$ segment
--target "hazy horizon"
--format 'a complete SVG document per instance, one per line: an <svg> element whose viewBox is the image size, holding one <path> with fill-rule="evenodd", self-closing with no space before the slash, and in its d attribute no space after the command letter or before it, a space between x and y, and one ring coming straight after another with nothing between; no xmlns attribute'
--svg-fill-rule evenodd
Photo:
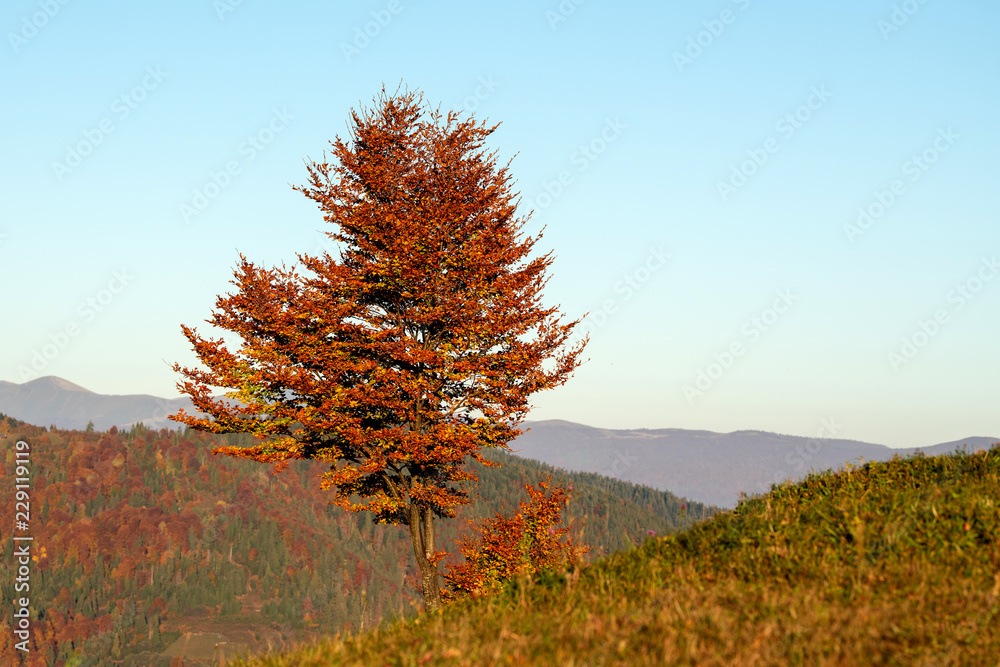
<svg viewBox="0 0 1000 667"><path fill-rule="evenodd" d="M702 432L729 435L740 433L764 433L784 437L805 437L813 441L832 440L861 442L867 444L880 446L886 444L849 438L840 438L835 435L842 426L829 420L824 420L824 425L818 434L797 434L761 431L757 429L738 429L720 432L703 429L681 429L669 426L659 427L640 427L633 429L612 428L594 424L557 418L539 419L529 418L522 424L522 428L529 428L533 424L559 422L599 430L606 430L626 432L643 431L655 432L672 431L686 431L694 433ZM84 391L107 397L149 397L159 400L176 400L189 397L183 396L173 398L144 394L100 394L67 379L49 375L27 381L25 384L48 379L61 389ZM966 434L941 441L911 445L910 447L932 446L952 443L975 438L983 438L1000 440L1000 436L992 436L980 434ZM158 424L167 413L176 410L164 404L157 407L158 415L153 422L141 419L147 426L154 423ZM169 422L168 427L178 427L182 425ZM22 416L10 414L16 418L26 419ZM0 406L0 414L5 410L4 406ZM1 385L9 381L0 380ZM516 452L516 440L513 444ZM40 426L47 426L43 423L39 423ZM75 410L79 413L79 405ZM66 428L63 424L59 428ZM901 446L894 449L903 449Z"/></svg>
<svg viewBox="0 0 1000 667"><path fill-rule="evenodd" d="M476 6L447 2L430 6L396 0L340 8L313 1L270 6L232 0L191 0L159 5L16 2L0 9L6 44L0 51L10 90L3 176L10 189L0 207L1 306L12 317L3 334L0 379L17 383L52 374L98 393L177 397L171 363L196 364L179 325L215 335L205 323L241 252L257 264L276 265L325 248L325 224L313 204L289 186L307 180L303 160L320 158L334 136L346 137L349 112L400 83L423 91L429 102L501 123L490 144L510 166L531 233L546 226L538 249L556 251L546 298L571 319L588 312L589 360L565 386L537 396L530 420L560 419L605 428L678 428L716 431L755 430L814 437L835 422L833 437L909 448L999 431L1000 227L990 190L998 175L1000 52L995 37L1000 7L990 3L848 2L830 6L739 0L702 6L620 5L574 1Z"/></svg>

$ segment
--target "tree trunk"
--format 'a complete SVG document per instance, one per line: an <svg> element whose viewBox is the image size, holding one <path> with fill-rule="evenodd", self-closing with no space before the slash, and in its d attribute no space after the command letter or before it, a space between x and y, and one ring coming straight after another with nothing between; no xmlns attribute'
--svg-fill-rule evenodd
<svg viewBox="0 0 1000 667"><path fill-rule="evenodd" d="M423 593L426 611L438 611L442 605L439 584L439 577L437 567L431 560L434 554L434 538L433 515L432 510L411 504L409 508L409 526L416 560L421 573Z"/></svg>

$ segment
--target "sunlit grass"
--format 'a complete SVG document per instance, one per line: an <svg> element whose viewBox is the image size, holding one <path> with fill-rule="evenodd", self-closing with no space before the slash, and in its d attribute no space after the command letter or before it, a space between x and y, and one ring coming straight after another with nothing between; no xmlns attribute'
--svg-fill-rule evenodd
<svg viewBox="0 0 1000 667"><path fill-rule="evenodd" d="M355 637L338 638L285 655L264 656L246 664L273 666L346 664L377 665L557 664L561 665L728 664L997 664L1000 659L1000 445L987 452L889 461L812 476L799 484L782 486L677 535L649 540L637 549L602 560L583 570L514 585L495 598L471 602Z"/></svg>

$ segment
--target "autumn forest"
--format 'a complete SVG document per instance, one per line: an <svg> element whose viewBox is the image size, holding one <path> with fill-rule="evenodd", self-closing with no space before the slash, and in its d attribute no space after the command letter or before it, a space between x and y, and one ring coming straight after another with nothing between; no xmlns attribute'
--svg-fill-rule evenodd
<svg viewBox="0 0 1000 667"><path fill-rule="evenodd" d="M4 417L6 437L31 441L36 471L32 500L37 562L33 563L32 605L39 613L32 632L31 657L41 664L103 665L101 655L126 665L166 664L181 653L186 633L213 632L224 638L231 650L266 650L322 635L355 632L420 609L419 577L403 527L373 524L369 513L352 514L332 505L316 480L326 469L320 461L297 461L279 476L257 463L211 454L213 447L244 443L250 436L208 434L189 429L153 431L139 425L127 431L69 431L29 425ZM567 518L573 535L594 547L588 559L630 547L655 534L672 532L715 510L659 491L589 474L567 474L509 454L491 453L504 466L480 470L480 497L451 521L442 522L442 544L456 561L454 539L469 531L464 520L489 516L524 499L523 484L555 472L563 486L572 489ZM0 485L4 521L13 522L12 483ZM6 600L14 597L12 578L0 583ZM11 563L13 543L8 540L2 559ZM0 642L11 643L12 631L0 628ZM9 449L3 474L10 475L13 454ZM9 655L13 646L2 645L0 653Z"/></svg>

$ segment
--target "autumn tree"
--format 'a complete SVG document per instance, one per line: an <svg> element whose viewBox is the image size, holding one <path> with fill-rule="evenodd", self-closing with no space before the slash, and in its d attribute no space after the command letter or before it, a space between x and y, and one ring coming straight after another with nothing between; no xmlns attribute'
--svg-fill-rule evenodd
<svg viewBox="0 0 1000 667"><path fill-rule="evenodd" d="M551 481L549 476L534 485L524 485L529 501L519 503L519 509L510 517L500 513L479 522L470 522L473 532L459 541L464 563L448 566L444 574L448 587L444 592L444 601L449 602L468 597L477 597L499 592L507 582L545 572L558 573L579 562L589 550L589 546L575 543L571 536L566 535L570 528L563 524L562 513L569 500L569 490Z"/></svg>
<svg viewBox="0 0 1000 667"><path fill-rule="evenodd" d="M181 326L204 368L173 367L185 377L177 386L204 415L176 414L172 418L194 428L219 433L253 433L257 444L215 449L219 453L273 463L278 472L294 459L320 459L330 464L321 488L333 490L333 502L350 511L371 511L378 522L408 526L427 609L441 607L437 562L443 555L435 541L435 518L454 516L478 478L464 464L471 459L493 465L479 454L483 448L507 448L528 411L531 394L563 384L577 366L586 339L571 346L568 339L579 320L564 322L557 308L540 302L553 254L532 255L541 234L524 234L529 215L519 216L509 171L483 143L499 127L429 107L419 92L383 90L370 108L351 111L349 139L334 138L322 161L307 161L308 184L294 188L319 205L336 251L298 257L301 267L262 268L241 256L235 271L234 293L219 297L209 323L242 338L238 350Z"/></svg>

